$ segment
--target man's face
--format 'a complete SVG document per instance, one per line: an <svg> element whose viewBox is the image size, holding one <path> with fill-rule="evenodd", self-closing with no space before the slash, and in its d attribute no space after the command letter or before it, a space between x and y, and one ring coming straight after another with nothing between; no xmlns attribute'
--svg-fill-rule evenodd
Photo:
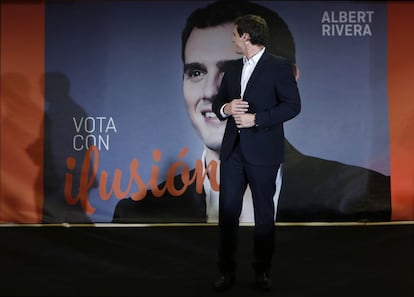
<svg viewBox="0 0 414 297"><path fill-rule="evenodd" d="M236 53L241 54L245 54L245 50L246 46L245 47L245 42L248 38L247 34L245 32L241 37L239 34L237 30L237 26L235 25L233 29L233 39L232 39Z"/></svg>
<svg viewBox="0 0 414 297"><path fill-rule="evenodd" d="M233 28L233 23L223 25L202 29L195 28L190 35L186 45L185 52L183 87L183 91L188 114L193 125L199 135L206 146L215 151L220 150L226 122L221 122L212 111L212 102L216 95L222 79L224 66L227 61L241 58L235 51L232 40Z"/></svg>

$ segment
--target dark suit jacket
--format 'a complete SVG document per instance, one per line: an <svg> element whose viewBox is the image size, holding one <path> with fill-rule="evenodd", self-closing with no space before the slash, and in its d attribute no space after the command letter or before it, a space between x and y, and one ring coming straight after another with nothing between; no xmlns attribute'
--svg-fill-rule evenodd
<svg viewBox="0 0 414 297"><path fill-rule="evenodd" d="M259 165L280 164L284 158L284 138L283 123L296 116L300 111L301 107L299 94L291 63L286 59L269 54L265 51L256 66L249 80L244 93L243 99L249 103L248 113L256 113L256 121L259 126L243 129L237 128L233 117L228 116L220 154L221 161L227 159L233 149L237 136L240 135L240 145L244 156L249 163ZM226 119L221 116L220 110L223 105L236 98L240 98L240 83L243 64L243 59L230 62L227 66L217 95L212 104L212 109L221 120Z"/></svg>
<svg viewBox="0 0 414 297"><path fill-rule="evenodd" d="M344 221L389 221L391 217L390 177L362 167L348 165L338 162L326 160L308 156L302 154L286 141L286 159L284 163L282 185L278 206L277 222L304 222L327 221L333 222ZM133 201L131 198L120 200L115 209L113 219L113 223L150 223L189 222L206 222L206 216L205 193L198 194L193 183L181 197L174 197L167 193L162 197L156 198L149 191L146 198L140 201ZM176 175L175 180L177 188L182 186L181 175Z"/></svg>

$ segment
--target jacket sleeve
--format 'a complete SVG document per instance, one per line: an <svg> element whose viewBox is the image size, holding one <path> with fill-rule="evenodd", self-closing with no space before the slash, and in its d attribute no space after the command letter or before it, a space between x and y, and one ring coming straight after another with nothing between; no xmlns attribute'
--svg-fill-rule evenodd
<svg viewBox="0 0 414 297"><path fill-rule="evenodd" d="M212 109L213 111L221 121L225 120L229 117L223 117L220 112L220 110L224 104L229 103L233 99L231 93L231 89L232 85L231 78L237 71L237 66L240 61L238 60L233 60L227 64L225 73L224 74L217 94L212 104Z"/></svg>
<svg viewBox="0 0 414 297"><path fill-rule="evenodd" d="M301 102L296 80L294 75L291 63L286 60L279 60L275 69L275 83L274 88L275 96L277 99L277 103L271 108L256 113L256 121L259 126L266 127L278 125L291 119L298 115L301 110Z"/></svg>

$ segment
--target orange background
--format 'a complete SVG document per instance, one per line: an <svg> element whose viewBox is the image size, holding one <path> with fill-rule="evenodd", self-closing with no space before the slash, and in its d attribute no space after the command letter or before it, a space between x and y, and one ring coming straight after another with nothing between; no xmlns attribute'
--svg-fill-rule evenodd
<svg viewBox="0 0 414 297"><path fill-rule="evenodd" d="M1 78L0 83L1 115L0 138L1 142L0 155L0 222L41 223L43 188L42 168L43 160L43 125L44 95L42 77L44 73L45 57L45 9L44 1L1 1ZM391 163L392 220L414 220L414 93L412 69L414 69L414 42L412 36L414 36L414 2L388 2L388 78Z"/></svg>
<svg viewBox="0 0 414 297"><path fill-rule="evenodd" d="M388 5L388 80L389 102L390 132L391 168L392 214L392 220L414 220L414 84L414 79L412 71L414 68L414 60L413 56L414 50L414 23L413 19L414 11L414 2L390 2Z"/></svg>
<svg viewBox="0 0 414 297"><path fill-rule="evenodd" d="M1 8L1 79L0 83L1 115L0 137L1 141L0 156L0 222L12 222L33 223L40 222L42 211L42 179L43 129L42 124L44 99L41 80L44 70L44 43L45 35L44 25L45 21L44 8L44 1L2 1Z"/></svg>

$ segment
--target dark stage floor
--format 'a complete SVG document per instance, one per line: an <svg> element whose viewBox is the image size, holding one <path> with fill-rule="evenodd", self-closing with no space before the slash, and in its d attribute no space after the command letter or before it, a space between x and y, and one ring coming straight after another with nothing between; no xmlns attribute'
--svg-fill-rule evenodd
<svg viewBox="0 0 414 297"><path fill-rule="evenodd" d="M53 227L49 226L33 227L0 227L1 253L1 296L8 296L190 296L270 296L293 297L323 296L336 297L342 296L353 297L414 297L414 224L399 224L381 225L277 226L276 249L272 274L273 288L269 293L258 292L252 287L253 275L251 265L252 227L241 227L237 285L228 292L216 293L212 288L212 283L217 276L216 264L217 226L111 227Z"/></svg>

